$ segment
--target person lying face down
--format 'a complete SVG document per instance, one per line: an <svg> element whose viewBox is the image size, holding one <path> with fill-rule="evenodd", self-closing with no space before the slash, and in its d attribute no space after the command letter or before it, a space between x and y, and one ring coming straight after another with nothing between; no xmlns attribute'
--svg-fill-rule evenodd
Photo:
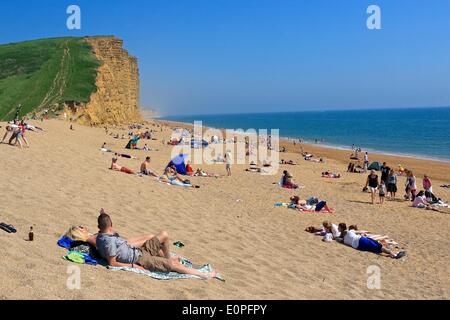
<svg viewBox="0 0 450 320"><path fill-rule="evenodd" d="M216 277L216 271L212 271L207 273L202 273L197 270L185 267L181 262L179 257L173 257L170 253L170 243L168 233L164 231L155 236L137 238L129 242L114 233L111 217L102 210L98 220L99 233L96 240L97 249L100 254L107 262L111 267L129 267L144 270L163 272L177 272L183 274L189 274L197 276L203 279L210 279Z"/></svg>
<svg viewBox="0 0 450 320"><path fill-rule="evenodd" d="M396 254L388 248L384 247L382 243L378 241L369 238L361 235L357 230L357 226L350 226L347 231L347 227L345 223L340 223L338 228L340 235L336 240L357 250L370 252L378 254L382 254L383 253L388 255L394 259L400 259L406 255L406 251L401 251Z"/></svg>

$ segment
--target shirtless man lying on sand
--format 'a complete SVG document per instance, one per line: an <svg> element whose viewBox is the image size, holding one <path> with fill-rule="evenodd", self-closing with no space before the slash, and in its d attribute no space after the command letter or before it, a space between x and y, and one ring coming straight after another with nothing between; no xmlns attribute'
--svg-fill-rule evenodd
<svg viewBox="0 0 450 320"><path fill-rule="evenodd" d="M96 247L102 257L107 260L108 264L113 267L129 267L144 270L164 272L174 272L194 275L206 280L212 279L217 275L216 271L212 271L208 273L203 273L193 269L185 267L180 261L180 257L172 257L169 250L170 244L167 232L162 232L156 236L142 236L127 240L120 237L113 230L113 225L110 216L102 209L98 218L98 226L100 231L96 238Z"/></svg>

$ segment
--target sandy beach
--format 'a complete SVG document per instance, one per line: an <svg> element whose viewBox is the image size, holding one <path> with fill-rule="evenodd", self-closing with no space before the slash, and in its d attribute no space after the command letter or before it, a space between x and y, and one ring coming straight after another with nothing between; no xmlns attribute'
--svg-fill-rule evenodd
<svg viewBox="0 0 450 320"><path fill-rule="evenodd" d="M294 166L280 165L280 175L268 176L246 172L247 165L233 165L231 177L210 178L198 177L190 178L200 189L174 187L159 183L148 177L133 176L109 170L111 154L98 151L104 141L110 149L136 156L139 160L119 158L119 163L136 170L147 155L152 157L152 168L160 174L170 159L171 147L161 144L162 139L168 140L171 133L169 126L154 135L157 140L142 142L159 151L125 150L126 140L114 139L102 129L75 125L73 131L69 130L69 123L59 120L30 123L44 127L46 132L27 132L31 148L22 150L5 144L0 144L0 221L15 225L18 231L15 235L0 231L0 250L2 257L0 268L0 299L311 299L450 299L450 270L448 264L450 253L450 209L436 212L412 208L410 202L402 201L404 177L400 177L398 199L386 201L383 205L370 205L370 194L361 192L367 174L346 173L349 152L304 144L304 150L326 159L326 163L313 163L300 158L298 145L293 149L292 142L280 157L300 163ZM162 281L123 271L111 271L101 266L81 265L81 290L69 290L66 285L68 268L72 263L61 258L67 253L55 243L71 225L84 225L92 232L97 232L96 221L100 207L104 208L112 217L115 229L124 237L168 231L173 241L182 241L186 246L182 248L171 247L173 251L199 264L209 263L219 270L226 281L176 280ZM309 225L320 226L324 220L357 224L360 228L392 237L409 255L398 260L358 251L338 243L324 243L322 238L304 231ZM399 164L414 171L420 187L424 172L432 178L435 194L445 200L450 201L450 189L440 188L443 183L450 183L450 163L376 154L371 154L371 160L385 161L394 168ZM287 202L293 194L305 198L316 196L327 201L336 213L305 213L273 206L277 202ZM275 185L284 169L292 173L296 181L306 187L300 190L286 190ZM381 288L374 290L367 287L367 268L378 265L381 272ZM225 175L225 165L202 165L203 170ZM342 173L341 179L323 179L320 173L326 170ZM35 242L26 241L30 226L34 226ZM0 123L2 136L6 123ZM155 129L151 120L148 128ZM129 131L112 130L121 134Z"/></svg>

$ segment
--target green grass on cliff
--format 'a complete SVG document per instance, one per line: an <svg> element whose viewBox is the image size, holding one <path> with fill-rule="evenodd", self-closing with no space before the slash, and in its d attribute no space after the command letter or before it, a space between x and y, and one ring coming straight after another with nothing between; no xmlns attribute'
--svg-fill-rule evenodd
<svg viewBox="0 0 450 320"><path fill-rule="evenodd" d="M23 116L33 111L38 111L44 109L60 109L65 101L88 102L91 94L96 91L95 83L97 72L96 70L100 64L93 53L90 45L81 38L55 38L30 41L12 44L0 45L0 120L11 120L14 116L18 104L24 105L19 116Z"/></svg>

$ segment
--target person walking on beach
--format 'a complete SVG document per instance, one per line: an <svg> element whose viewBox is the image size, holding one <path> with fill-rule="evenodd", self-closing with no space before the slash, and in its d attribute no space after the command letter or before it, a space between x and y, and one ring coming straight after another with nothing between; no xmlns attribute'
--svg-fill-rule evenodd
<svg viewBox="0 0 450 320"><path fill-rule="evenodd" d="M365 152L364 159L364 172L367 172L369 164L369 161L368 152Z"/></svg>
<svg viewBox="0 0 450 320"><path fill-rule="evenodd" d="M229 176L231 176L232 172L231 174L232 157L231 152L230 150L227 150L225 154L226 169L228 177Z"/></svg>
<svg viewBox="0 0 450 320"><path fill-rule="evenodd" d="M382 179L378 187L379 197L380 204L383 204L384 202L386 191L386 186L384 181Z"/></svg>
<svg viewBox="0 0 450 320"><path fill-rule="evenodd" d="M397 190L397 177L394 171L394 170L391 169L388 176L387 181L387 190L390 194L391 199L392 198L395 198Z"/></svg>
<svg viewBox="0 0 450 320"><path fill-rule="evenodd" d="M375 195L379 184L378 179L378 174L377 176L374 170L371 170L371 172L368 176L366 183L365 188L369 187L370 188L372 204L376 203L375 202Z"/></svg>

